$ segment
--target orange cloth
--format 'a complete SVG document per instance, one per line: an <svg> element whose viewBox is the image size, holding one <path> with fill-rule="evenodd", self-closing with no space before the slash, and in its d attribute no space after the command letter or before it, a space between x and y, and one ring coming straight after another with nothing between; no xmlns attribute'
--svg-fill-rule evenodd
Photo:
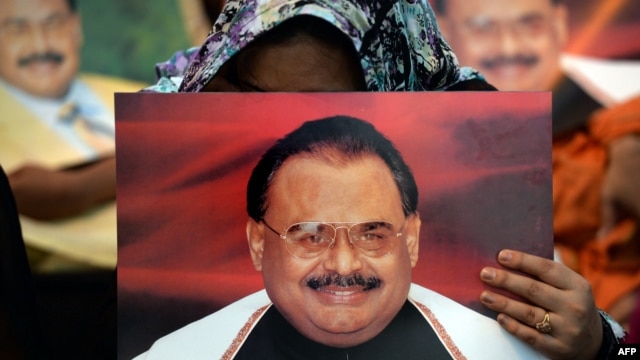
<svg viewBox="0 0 640 360"><path fill-rule="evenodd" d="M622 220L610 233L598 240L596 235L601 221L601 190L607 164L607 146L616 139L627 134L640 134L640 97L626 103L594 113L588 124L587 130L576 132L562 139L554 139L553 148L553 172L554 232L556 247L562 260L565 264L585 277L592 285L597 306L607 311L618 299L640 287L640 245L638 241L638 227L635 221L630 219Z"/></svg>

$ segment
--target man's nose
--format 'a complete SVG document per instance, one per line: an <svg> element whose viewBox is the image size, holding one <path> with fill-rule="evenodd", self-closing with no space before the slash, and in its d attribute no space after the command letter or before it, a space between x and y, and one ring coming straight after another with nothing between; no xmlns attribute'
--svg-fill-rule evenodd
<svg viewBox="0 0 640 360"><path fill-rule="evenodd" d="M49 43L49 35L43 27L35 24L31 24L25 37L23 41L25 41L32 50L37 53L44 53L48 49Z"/></svg>
<svg viewBox="0 0 640 360"><path fill-rule="evenodd" d="M510 24L505 24L501 26L498 32L496 41L498 42L498 46L502 55L506 56L510 56L518 54L523 41L524 41L516 28Z"/></svg>
<svg viewBox="0 0 640 360"><path fill-rule="evenodd" d="M326 257L324 265L327 270L333 271L341 275L347 275L359 270L362 268L361 255L360 251L351 243L348 237L347 229L343 228L337 228L336 235L333 245L326 251Z"/></svg>

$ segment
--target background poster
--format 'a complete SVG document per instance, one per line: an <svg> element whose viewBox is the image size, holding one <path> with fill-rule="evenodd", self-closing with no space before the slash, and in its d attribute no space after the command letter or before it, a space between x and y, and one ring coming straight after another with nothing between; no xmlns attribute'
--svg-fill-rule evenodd
<svg viewBox="0 0 640 360"><path fill-rule="evenodd" d="M565 49L565 53L604 59L615 59L640 60L640 37L628 35L633 34L640 34L640 2L633 0L560 0L568 9L569 36ZM428 0L432 7L440 0ZM225 2L222 0L205 0L205 2Z"/></svg>
<svg viewBox="0 0 640 360"><path fill-rule="evenodd" d="M632 0L563 0L567 5L569 13L569 40L565 51L571 54L607 59L617 59L640 60L640 37L627 35L632 34L640 34L640 2Z"/></svg>
<svg viewBox="0 0 640 360"><path fill-rule="evenodd" d="M107 2L80 2L79 9L83 15L85 34L88 41L83 45L83 71L96 72L149 82L154 80L153 65L169 58L175 51L186 48L191 45L198 46L202 43L225 1L221 0L146 0L138 1L115 0ZM562 0L568 8L569 38L565 48L565 53L602 59L629 60L640 60L640 37L632 35L640 33L640 2L633 0ZM433 5L435 0L428 0Z"/></svg>
<svg viewBox="0 0 640 360"><path fill-rule="evenodd" d="M419 209L422 220L420 260L413 273L413 280L484 313L477 301L482 288L478 273L483 266L494 265L497 251L505 247L516 248L550 257L552 253L551 155L550 93L511 93L487 92L453 93L436 93L204 94L116 94L116 123L118 202L118 343L120 357L130 357L147 349L155 339L263 287L261 274L255 271L250 261L245 235L245 187L250 172L260 156L274 141L306 121L339 114L357 117L371 122L396 145L413 171L420 191Z"/></svg>

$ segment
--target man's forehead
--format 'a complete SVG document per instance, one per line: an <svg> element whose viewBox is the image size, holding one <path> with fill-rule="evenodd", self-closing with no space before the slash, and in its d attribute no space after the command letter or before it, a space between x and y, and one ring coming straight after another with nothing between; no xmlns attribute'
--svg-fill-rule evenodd
<svg viewBox="0 0 640 360"><path fill-rule="evenodd" d="M500 1L455 0L448 0L449 5L447 9L447 16L454 18L458 18L465 22L474 22L478 23L505 20L517 20L533 16L539 16L543 14L547 14L549 9L554 5L551 0L524 0Z"/></svg>
<svg viewBox="0 0 640 360"><path fill-rule="evenodd" d="M20 20L43 20L53 15L67 13L71 10L67 1L63 0L50 0L46 1L36 0L0 0L0 21L5 22L11 20L11 21Z"/></svg>
<svg viewBox="0 0 640 360"><path fill-rule="evenodd" d="M498 22L514 22L525 21L535 19L540 19L544 17L543 13L538 10L534 10L530 11L523 11L516 13L481 14L472 14L464 19L464 23L471 26L476 27L481 27Z"/></svg>
<svg viewBox="0 0 640 360"><path fill-rule="evenodd" d="M319 156L308 154L297 154L287 159L276 173L268 190L269 208L275 203L282 204L283 200L287 204L289 220L301 221L310 218L320 218L335 221L351 221L374 218L387 219L394 217L388 213L397 210L402 214L402 204L401 195L392 172L387 165L377 154L362 154L355 157ZM336 214L335 210L345 210L339 204L355 199L360 199L349 206L349 211ZM372 206L376 204L385 206Z"/></svg>
<svg viewBox="0 0 640 360"><path fill-rule="evenodd" d="M343 173L349 172L354 166L363 166L370 169L376 168L381 170L384 173L388 173L389 177L393 178L392 172L382 158L376 154L369 153L347 154L339 150L331 148L311 153L301 153L290 156L283 162L279 169L275 172L273 180L284 177L285 182L289 179L296 177L301 178L310 175L306 172L317 170L323 173L331 173L338 176ZM367 180L366 175L362 173L362 181ZM305 166L302 166L303 162Z"/></svg>

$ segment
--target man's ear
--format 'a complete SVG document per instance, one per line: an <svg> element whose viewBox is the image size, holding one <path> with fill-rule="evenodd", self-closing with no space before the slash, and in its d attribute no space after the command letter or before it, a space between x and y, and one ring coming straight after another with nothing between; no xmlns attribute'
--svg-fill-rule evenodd
<svg viewBox="0 0 640 360"><path fill-rule="evenodd" d="M251 258L255 268L258 272L262 270L262 263L265 239L264 234L264 225L250 218L247 222L246 229L247 236Z"/></svg>
<svg viewBox="0 0 640 360"><path fill-rule="evenodd" d="M412 269L416 265L418 260L419 254L419 242L420 238L419 236L420 232L421 222L419 214L416 211L416 213L408 217L405 229L405 237L410 259Z"/></svg>
<svg viewBox="0 0 640 360"><path fill-rule="evenodd" d="M73 35L76 39L79 48L82 46L84 42L84 35L82 27L82 18L80 13L76 10L76 11L72 13L71 22L72 20L73 31Z"/></svg>

